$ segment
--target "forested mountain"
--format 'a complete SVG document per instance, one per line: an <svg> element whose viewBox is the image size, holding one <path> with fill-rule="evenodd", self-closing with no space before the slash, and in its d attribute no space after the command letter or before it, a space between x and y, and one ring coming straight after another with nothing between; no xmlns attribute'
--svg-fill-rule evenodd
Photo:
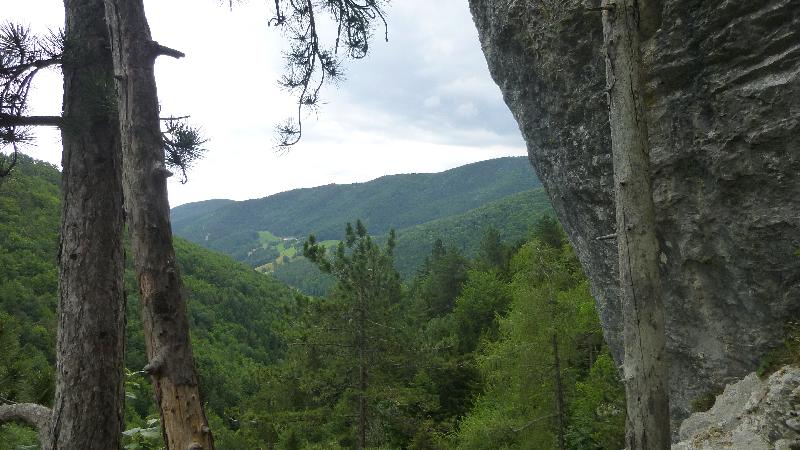
<svg viewBox="0 0 800 450"><path fill-rule="evenodd" d="M464 213L443 218L397 231L397 240L394 258L395 266L402 277L407 280L415 274L431 251L436 240L441 240L446 245L457 248L466 256L472 258L477 256L483 234L489 229L496 229L505 242L518 242L526 238L530 233L532 224L545 215L553 213L546 194L541 187L533 190L517 193ZM301 254L303 239L296 239L278 244L281 255L279 264L268 263L269 270L259 269L273 274L276 278L309 295L324 295L334 281L303 258ZM330 240L326 242L330 245L338 241ZM379 240L386 240L385 234Z"/></svg>
<svg viewBox="0 0 800 450"><path fill-rule="evenodd" d="M182 223L186 224L205 217L207 215L224 206L235 203L235 201L226 199L212 199L208 200L200 201L177 207L171 210L171 218L173 223Z"/></svg>
<svg viewBox="0 0 800 450"><path fill-rule="evenodd" d="M14 173L0 184L0 401L33 401L48 405L52 400L57 294L57 276L56 257L60 208L59 194L60 174L54 166L22 156ZM212 417L223 417L226 409L233 407L254 389L253 381L257 372L278 359L285 349L282 339L277 337L285 317L290 314L296 302L294 292L271 277L258 274L247 266L178 238L176 250L189 300L189 315L200 374ZM130 267L126 272L126 288L128 295L126 366L131 370L126 385L128 391L127 424L147 429L147 419L154 417L151 388L138 372L146 362L135 277ZM16 444L35 441L35 434L12 425L5 425L0 428L0 450L17 449Z"/></svg>
<svg viewBox="0 0 800 450"><path fill-rule="evenodd" d="M218 250L255 266L268 262L278 255L271 252L252 252L261 246L260 232L268 232L275 236L301 238L314 234L321 239L338 239L342 223L360 218L375 235L386 234L392 227L397 230L453 215L460 214L507 196L538 187L539 183L526 157L508 157L471 164L440 173L392 175L364 183L326 186L288 191L264 198L230 203L218 200L183 205L172 209L173 229L175 234L211 249Z"/></svg>
<svg viewBox="0 0 800 450"><path fill-rule="evenodd" d="M476 251L467 257L443 235L435 240L412 278L403 284L393 264L394 237L371 237L361 221L342 229L333 242L317 241L303 250L311 263L330 273L334 285L327 297L308 298L241 263L180 239L175 244L188 298L192 340L206 409L217 449L238 450L261 448L304 449L345 449L359 442L372 449L418 449L553 448L558 436L564 436L570 448L595 449L622 447L625 399L604 343L594 304L576 258L555 221L544 216L513 243L499 229L463 230L479 237ZM13 176L0 185L0 389L0 402L52 402L55 330L57 233L59 210L59 176L55 167L23 157ZM126 271L127 311L125 449L151 450L163 447L158 418L148 379L139 370L146 363L134 272ZM0 450L19 450L36 442L36 432L16 424L0 426ZM481 225L493 209L510 215L503 205L520 205L512 201L469 212L458 223ZM419 229L420 240L448 230L447 219Z"/></svg>
<svg viewBox="0 0 800 450"><path fill-rule="evenodd" d="M489 227L498 228L504 240L515 241L523 239L536 219L552 211L546 195L538 182L528 161L523 157L508 157L471 164L440 173L387 176L365 183L294 190L261 199L239 202L212 200L179 206L173 209L173 228L177 234L203 246L225 253L312 295L324 294L332 281L303 259L300 253L304 239L312 234L334 246L342 223L359 219L377 235L385 236L389 229L396 229L398 238L394 264L406 280L415 273L437 238L457 247L469 257L476 255L481 234Z"/></svg>
<svg viewBox="0 0 800 450"><path fill-rule="evenodd" d="M481 239L485 231L490 228L497 229L502 239L507 242L517 242L529 236L533 224L539 219L548 214L553 215L549 199L542 188L516 193L461 214L445 217L403 229L397 230L398 239L395 260L396 267L402 276L411 276L430 252L436 239L442 239L445 244L459 248L466 257L475 258L478 254Z"/></svg>

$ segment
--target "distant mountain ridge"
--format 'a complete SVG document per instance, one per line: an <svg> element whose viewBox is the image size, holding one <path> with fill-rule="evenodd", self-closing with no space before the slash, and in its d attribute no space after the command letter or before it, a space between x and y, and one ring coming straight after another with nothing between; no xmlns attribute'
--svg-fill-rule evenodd
<svg viewBox="0 0 800 450"><path fill-rule="evenodd" d="M211 249L217 250L257 267L280 255L262 246L259 233L268 232L276 236L304 238L312 233L322 240L341 238L344 223L361 219L373 235L383 235L391 229L408 228L447 217L462 214L503 198L539 187L540 183L526 157L506 157L469 164L439 173L391 175L364 183L339 185L335 184L313 188L297 189L258 199L242 201L216 200L181 205L172 210L173 229L175 234Z"/></svg>

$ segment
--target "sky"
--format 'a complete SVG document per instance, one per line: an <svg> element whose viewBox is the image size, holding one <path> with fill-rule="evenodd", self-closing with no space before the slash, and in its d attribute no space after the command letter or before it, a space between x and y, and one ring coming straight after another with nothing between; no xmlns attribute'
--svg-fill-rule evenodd
<svg viewBox="0 0 800 450"><path fill-rule="evenodd" d="M226 0L144 0L154 40L188 55L182 59L158 58L156 71L162 115L191 116L192 123L202 128L208 152L190 171L188 183L180 184L176 175L169 184L171 206L219 197L240 200L262 197L295 188L368 181L388 174L442 171L472 162L513 155L526 155L525 145L516 124L488 72L466 0L393 0L387 10L389 41L384 43L383 30L377 30L366 59L344 62L345 80L323 88L321 107L304 116L304 138L288 151L276 152L274 127L295 112L295 99L276 83L286 67L282 54L287 48L286 37L277 28L268 26L271 0L248 0L229 8ZM10 20L28 25L34 30L63 27L63 0L0 0L0 21ZM59 114L61 98L60 72L54 70L40 75L34 86L31 114ZM22 151L55 164L60 164L60 141L56 130L40 130L34 144Z"/></svg>

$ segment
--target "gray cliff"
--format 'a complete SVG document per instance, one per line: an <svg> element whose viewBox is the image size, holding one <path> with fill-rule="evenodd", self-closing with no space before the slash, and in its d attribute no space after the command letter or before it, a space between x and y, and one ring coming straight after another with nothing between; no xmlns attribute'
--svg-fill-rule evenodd
<svg viewBox="0 0 800 450"><path fill-rule="evenodd" d="M693 400L753 371L764 354L783 341L786 323L797 319L800 311L800 259L794 253L800 246L800 0L662 0L662 27L644 44L654 193L660 237L667 306L673 416L677 419L687 416ZM529 155L590 278L608 341L618 362L622 353L620 309L617 294L616 242L595 239L614 232L615 222L601 22L599 12L588 12L581 0L469 0L488 65L527 142Z"/></svg>

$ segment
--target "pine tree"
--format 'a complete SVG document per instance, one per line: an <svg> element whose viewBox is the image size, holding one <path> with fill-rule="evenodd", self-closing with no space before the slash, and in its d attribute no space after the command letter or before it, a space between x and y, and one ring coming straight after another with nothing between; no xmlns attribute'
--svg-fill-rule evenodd
<svg viewBox="0 0 800 450"><path fill-rule="evenodd" d="M336 280L330 304L326 306L326 317L322 318L318 333L309 336L312 341L306 343L314 347L331 347L340 354L335 363L338 367L337 374L346 373L343 389L343 400L350 396L354 404L356 423L355 447L359 449L367 448L368 440L367 430L374 428L370 422L377 421L375 409L378 403L392 396L392 390L387 388L398 374L398 366L403 365L397 356L403 347L402 336L403 328L396 319L401 297L400 277L393 265L393 254L396 234L391 230L385 249L381 249L367 232L366 228L359 219L354 229L349 222L346 227L345 238L338 246L332 258L327 257L325 247L317 243L313 235L305 242L303 254L317 265L323 271L333 275Z"/></svg>

